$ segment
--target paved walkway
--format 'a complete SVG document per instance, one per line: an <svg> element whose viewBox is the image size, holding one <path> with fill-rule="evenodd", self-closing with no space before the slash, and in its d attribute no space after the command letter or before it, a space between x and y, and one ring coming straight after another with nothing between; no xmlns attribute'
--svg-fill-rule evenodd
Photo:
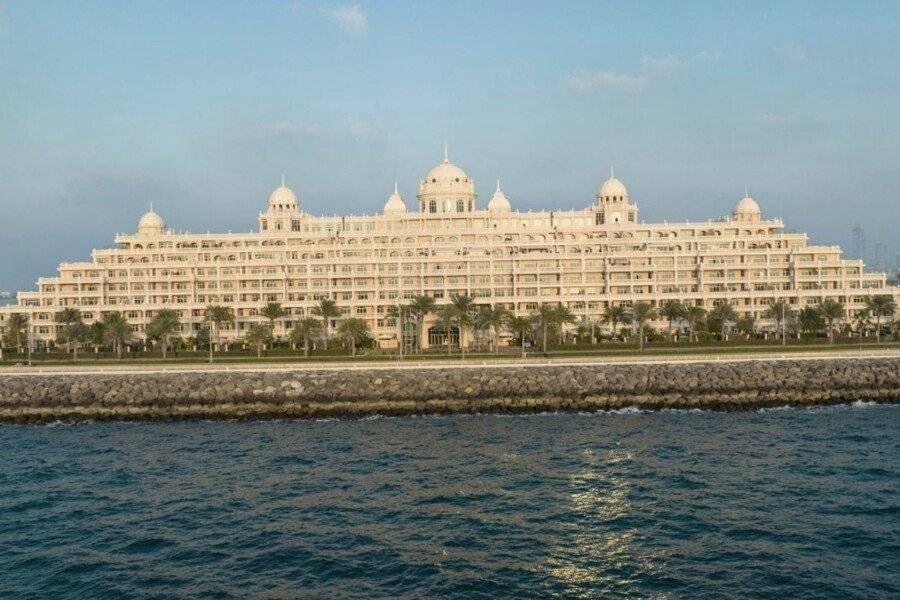
<svg viewBox="0 0 900 600"><path fill-rule="evenodd" d="M831 351L797 352L712 353L677 356L604 356L510 359L468 359L464 361L419 360L409 361L389 360L374 362L266 362L254 363L250 362L205 364L201 363L181 364L90 364L22 367L0 367L0 376L119 373L124 374L256 371L267 372L281 372L311 370L364 370L417 369L436 370L510 366L519 367L539 367L551 365L666 364L683 364L709 362L753 362L785 360L824 360L870 358L894 358L900 360L900 349L858 350L843 349Z"/></svg>

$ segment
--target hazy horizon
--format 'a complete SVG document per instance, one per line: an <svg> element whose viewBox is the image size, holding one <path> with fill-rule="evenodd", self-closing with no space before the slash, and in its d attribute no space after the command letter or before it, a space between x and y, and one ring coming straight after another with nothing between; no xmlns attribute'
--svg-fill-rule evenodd
<svg viewBox="0 0 900 600"><path fill-rule="evenodd" d="M885 243L891 263L900 252L896 236L900 156L900 4L809 3L679 7L665 3L567 3L561 8L542 3L259 2L254 4L178 3L35 3L0 0L0 208L7 219L0 235L0 290L32 289L37 277L55 275L57 263L87 259L91 249L110 246L115 232L130 232L151 202L173 230L250 231L282 173L306 210L314 214L379 213L396 180L408 207L414 209L417 180L441 158L446 139L452 160L472 176L483 207L499 176L515 210L584 208L614 165L645 222L716 218L727 214L748 185L766 217L783 217L787 228L807 232L812 243L840 246L852 256L854 226L864 229L870 263L876 243Z"/></svg>

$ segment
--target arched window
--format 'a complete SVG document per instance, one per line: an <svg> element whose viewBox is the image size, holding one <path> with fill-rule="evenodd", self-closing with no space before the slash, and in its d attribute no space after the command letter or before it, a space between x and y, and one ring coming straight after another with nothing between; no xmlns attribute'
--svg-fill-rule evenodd
<svg viewBox="0 0 900 600"><path fill-rule="evenodd" d="M458 200L456 204L456 208L457 212L464 212L465 210L465 202L462 200Z"/></svg>
<svg viewBox="0 0 900 600"><path fill-rule="evenodd" d="M432 213L436 213L437 211L437 205L436 200L431 200L429 204L429 212Z"/></svg>
<svg viewBox="0 0 900 600"><path fill-rule="evenodd" d="M473 202L470 200L469 199L468 206L468 210L470 213L473 209Z"/></svg>

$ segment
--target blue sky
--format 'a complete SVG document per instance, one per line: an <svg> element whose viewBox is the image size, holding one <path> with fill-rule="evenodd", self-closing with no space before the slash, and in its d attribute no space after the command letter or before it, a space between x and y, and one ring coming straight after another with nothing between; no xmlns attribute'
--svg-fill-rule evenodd
<svg viewBox="0 0 900 600"><path fill-rule="evenodd" d="M411 207L418 177L440 159L445 138L453 160L473 176L483 202L499 176L515 208L586 207L613 163L647 221L717 217L727 213L747 184L767 215L785 217L788 228L808 231L813 241L851 248L851 227L863 226L870 249L880 240L900 254L896 235L900 165L900 3L504 2L82 2L0 1L0 284L0 289L29 289L38 276L52 274L59 261L84 259L92 248L110 245L114 232L131 230L151 201L172 227L197 231L248 231L282 173L311 213L378 212L396 180Z"/></svg>

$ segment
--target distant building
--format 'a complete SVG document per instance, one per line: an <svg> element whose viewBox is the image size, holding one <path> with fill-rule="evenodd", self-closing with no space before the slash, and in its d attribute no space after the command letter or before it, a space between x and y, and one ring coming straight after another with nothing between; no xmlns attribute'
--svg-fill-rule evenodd
<svg viewBox="0 0 900 600"><path fill-rule="evenodd" d="M865 272L862 260L843 259L839 246L809 245L807 234L786 232L781 219L765 218L759 204L746 193L726 217L704 221L643 223L625 185L611 174L585 209L517 212L499 184L484 208L478 206L474 181L446 157L419 181L414 210L410 210L395 186L380 213L364 216L317 216L303 210L295 192L283 184L271 192L255 233L198 234L172 231L152 208L140 218L135 233L118 234L112 247L94 250L89 261L62 263L56 276L39 278L36 291L18 293L16 306L0 308L0 322L15 311L31 314L34 338L44 342L56 336L54 313L65 307L78 307L88 323L111 311L120 311L143 337L147 323L163 307L180 313L183 337L194 335L204 327L204 307L216 303L232 308L236 320L222 332L229 339L240 338L251 324L261 321L258 311L268 302L280 302L289 314L274 332L283 336L296 320L309 315L320 298L334 299L344 315L366 319L381 346L396 346L398 329L392 310L419 295L432 296L438 304L448 303L453 294L467 294L479 304L502 306L526 316L543 303L564 304L579 318L599 320L610 306L645 301L657 306L674 299L709 310L722 301L732 304L740 317L754 317L763 329L775 325L762 317L772 301L785 298L794 309L816 305L828 297L844 303L848 319L874 294L889 294L900 300L900 289L887 286L885 273ZM443 339L443 328L429 316L418 335L425 346Z"/></svg>

